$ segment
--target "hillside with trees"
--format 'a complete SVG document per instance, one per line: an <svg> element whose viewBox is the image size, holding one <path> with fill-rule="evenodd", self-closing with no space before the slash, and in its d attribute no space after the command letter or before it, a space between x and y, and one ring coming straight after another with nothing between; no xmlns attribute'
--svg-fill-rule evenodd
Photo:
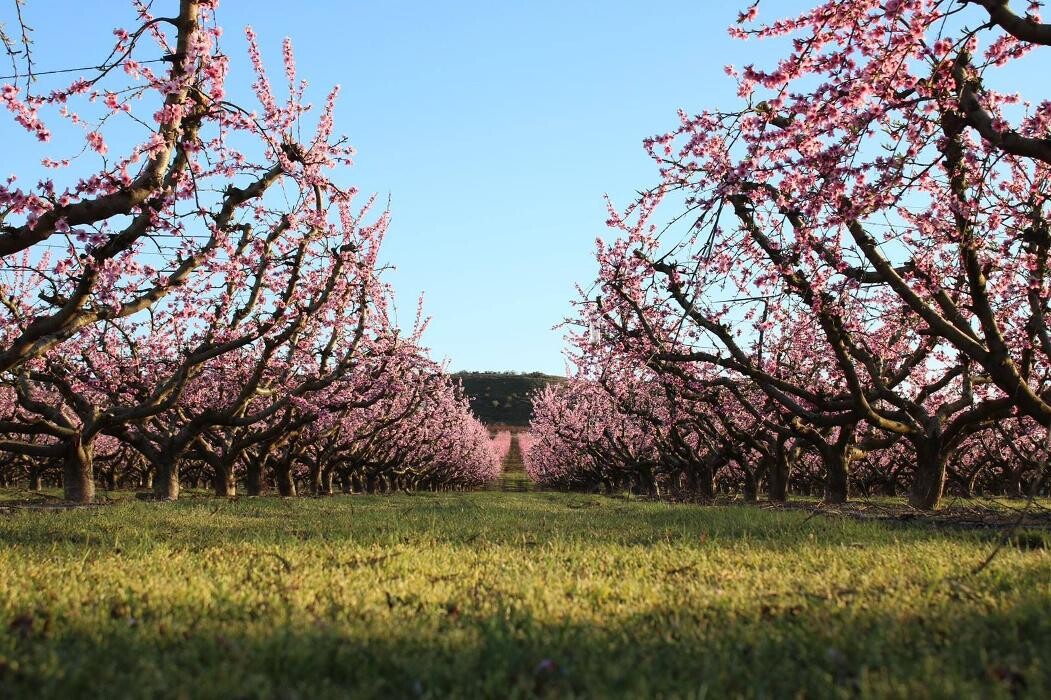
<svg viewBox="0 0 1051 700"><path fill-rule="evenodd" d="M472 411L483 423L525 427L529 425L532 415L532 395L550 385L564 382L566 378L537 372L527 373L501 372L462 372L452 375L461 381Z"/></svg>

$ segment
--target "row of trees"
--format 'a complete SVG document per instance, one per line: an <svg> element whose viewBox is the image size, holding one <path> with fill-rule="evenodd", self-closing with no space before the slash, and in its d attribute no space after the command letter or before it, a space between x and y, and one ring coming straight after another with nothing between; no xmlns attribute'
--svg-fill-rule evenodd
<svg viewBox="0 0 1051 700"><path fill-rule="evenodd" d="M228 56L220 51L215 0L181 0L174 16L154 16L149 4L134 2L139 21L133 30L117 29L112 53L88 76L44 90L34 70L30 44L4 37L15 75L0 94L15 123L41 144L41 165L49 174L32 187L11 176L0 190L0 479L24 477L35 485L59 475L68 500L91 502L98 471L109 484L150 485L158 498L177 499L181 484L209 480L220 495L232 495L242 478L248 493L259 493L270 483L283 495L295 494L297 479L315 493L330 493L336 481L346 489L470 487L495 476L499 464L486 430L472 416L460 389L418 345L425 322L404 333L393 321L391 289L381 279L378 255L390 215L340 181L354 151L334 130L335 88L318 111L305 101L306 82L298 80L290 44L284 44L285 95L272 87L252 30L246 32L258 106L250 111L227 98ZM71 143L73 157L54 154Z"/></svg>
<svg viewBox="0 0 1051 700"><path fill-rule="evenodd" d="M778 431L747 397L740 396L745 387L727 383L718 389L710 386L697 395L678 394L654 374L639 387L612 391L594 378L576 377L567 385L550 386L537 395L529 449L523 444L527 473L540 485L554 489L626 491L650 495L710 499L719 494L739 494L753 502L764 492L773 501L785 501L792 492L844 502L851 493L867 497L907 493L915 477L915 456L905 441L878 444L873 435L853 434L849 443L837 443L839 435L826 435L824 449L794 434L802 425L789 422ZM968 436L946 463L946 487L957 496L1048 494L1039 485L1046 468L1044 431L1032 421L1009 419ZM761 407L766 402L763 396L753 396Z"/></svg>
<svg viewBox="0 0 1051 700"><path fill-rule="evenodd" d="M501 465L507 458L511 450L512 440L512 434L510 430L503 429L497 431L492 437L492 445L498 461Z"/></svg>
<svg viewBox="0 0 1051 700"><path fill-rule="evenodd" d="M791 42L785 55L772 69L727 67L743 103L736 109L681 116L679 127L645 142L659 169L659 183L623 212L610 209L617 240L598 245L599 278L578 304L577 378L566 387L546 389L538 398L529 470L541 481L563 485L685 488L708 497L720 485L783 500L789 489L822 490L829 501L844 502L852 490L907 493L913 507L935 509L949 481L960 493L1046 490L1047 429L1051 426L1051 336L1047 325L1051 231L1048 225L1051 103L1022 77L1047 55L1051 26L1040 21L1038 1L1019 15L1006 0L829 0L798 16L760 24L758 0L745 10L731 33L741 38Z"/></svg>

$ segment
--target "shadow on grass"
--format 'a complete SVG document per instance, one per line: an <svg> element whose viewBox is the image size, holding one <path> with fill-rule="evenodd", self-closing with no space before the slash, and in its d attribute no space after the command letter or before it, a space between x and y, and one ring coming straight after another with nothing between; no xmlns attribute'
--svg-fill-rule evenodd
<svg viewBox="0 0 1051 700"><path fill-rule="evenodd" d="M1046 697L1051 695L1051 600L1046 552L1012 553L1007 563L963 584L945 585L944 572L986 550L975 534L810 517L801 511L643 503L569 494L478 493L320 499L197 500L172 504L130 502L93 510L9 515L0 524L0 697L528 697L537 695L603 697Z"/></svg>
<svg viewBox="0 0 1051 700"><path fill-rule="evenodd" d="M337 611L290 623L276 613L259 619L231 619L218 615L183 618L175 625L166 618L121 618L90 629L40 617L14 621L0 638L0 697L22 697L495 697L570 696L593 697L1046 697L1051 688L1046 650L1050 634L1047 600L1029 599L998 613L959 615L896 615L864 609L785 606L773 601L750 616L715 608L657 608L641 614L587 621L544 621L510 608L498 615L475 617L456 608L414 609L412 604L397 600L385 611Z"/></svg>

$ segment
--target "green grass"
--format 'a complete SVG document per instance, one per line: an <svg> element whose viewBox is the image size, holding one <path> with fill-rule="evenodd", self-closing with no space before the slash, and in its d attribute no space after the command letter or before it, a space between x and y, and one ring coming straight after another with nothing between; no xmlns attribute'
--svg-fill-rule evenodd
<svg viewBox="0 0 1051 700"><path fill-rule="evenodd" d="M0 517L0 697L531 697L535 695L605 697L1048 697L1051 693L1051 554L1045 549L1008 548L977 576L959 578L989 553L990 535L920 527L891 526L749 507L671 505L570 494L490 492L312 499L195 500L173 504L130 502L68 512L25 512Z"/></svg>

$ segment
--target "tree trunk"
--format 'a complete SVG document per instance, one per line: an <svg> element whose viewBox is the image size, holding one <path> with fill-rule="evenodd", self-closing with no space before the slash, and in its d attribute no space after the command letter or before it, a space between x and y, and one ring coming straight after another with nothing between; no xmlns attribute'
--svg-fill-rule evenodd
<svg viewBox="0 0 1051 700"><path fill-rule="evenodd" d="M228 464L224 460L215 466L213 480L213 488L217 496L230 498L236 496L236 481L232 464Z"/></svg>
<svg viewBox="0 0 1051 700"><path fill-rule="evenodd" d="M37 492L42 489L42 479L40 473L34 469L30 475L29 487L31 491Z"/></svg>
<svg viewBox="0 0 1051 700"><path fill-rule="evenodd" d="M776 448L774 457L768 470L767 486L769 501L783 503L787 501L787 494L790 469L789 461L783 444L779 444Z"/></svg>
<svg viewBox="0 0 1051 700"><path fill-rule="evenodd" d="M255 459L249 458L246 465L245 478L246 493L250 496L257 496L261 495L263 488L262 469L260 463Z"/></svg>
<svg viewBox="0 0 1051 700"><path fill-rule="evenodd" d="M153 485L154 494L157 499L173 501L178 499L180 490L179 467L177 460L170 458L166 458L154 466L156 470Z"/></svg>
<svg viewBox="0 0 1051 700"><path fill-rule="evenodd" d="M323 493L330 496L334 494L334 472L330 469L323 472L322 481Z"/></svg>
<svg viewBox="0 0 1051 700"><path fill-rule="evenodd" d="M750 470L745 471L743 487L743 492L744 500L749 503L756 503L758 496L758 481L756 473Z"/></svg>
<svg viewBox="0 0 1051 700"><path fill-rule="evenodd" d="M825 455L826 482L825 486L824 501L830 504L839 504L846 503L849 498L849 458L837 450Z"/></svg>
<svg viewBox="0 0 1051 700"><path fill-rule="evenodd" d="M297 495L296 485L292 475L292 469L290 464L283 464L279 463L275 468L275 479L279 494L283 497L292 497Z"/></svg>
<svg viewBox="0 0 1051 700"><path fill-rule="evenodd" d="M79 435L73 444L68 448L63 463L63 486L65 499L72 502L86 504L94 502L95 488L93 474L93 444L89 442L85 444Z"/></svg>
<svg viewBox="0 0 1051 700"><path fill-rule="evenodd" d="M695 465L691 468L691 474L690 478L693 483L696 495L705 500L713 500L715 495L715 470L709 461L705 460L701 464Z"/></svg>
<svg viewBox="0 0 1051 700"><path fill-rule="evenodd" d="M945 461L942 454L940 438L927 436L914 441L916 453L916 467L909 498L909 503L912 507L922 510L933 510L938 507L943 493L946 474Z"/></svg>
<svg viewBox="0 0 1051 700"><path fill-rule="evenodd" d="M1023 468L1019 467L1005 469L1006 478L1005 495L1010 498L1021 499L1024 495L1024 491L1022 483Z"/></svg>
<svg viewBox="0 0 1051 700"><path fill-rule="evenodd" d="M324 495L323 477L321 465L316 462L311 464L309 474L309 482L311 495L316 496Z"/></svg>

